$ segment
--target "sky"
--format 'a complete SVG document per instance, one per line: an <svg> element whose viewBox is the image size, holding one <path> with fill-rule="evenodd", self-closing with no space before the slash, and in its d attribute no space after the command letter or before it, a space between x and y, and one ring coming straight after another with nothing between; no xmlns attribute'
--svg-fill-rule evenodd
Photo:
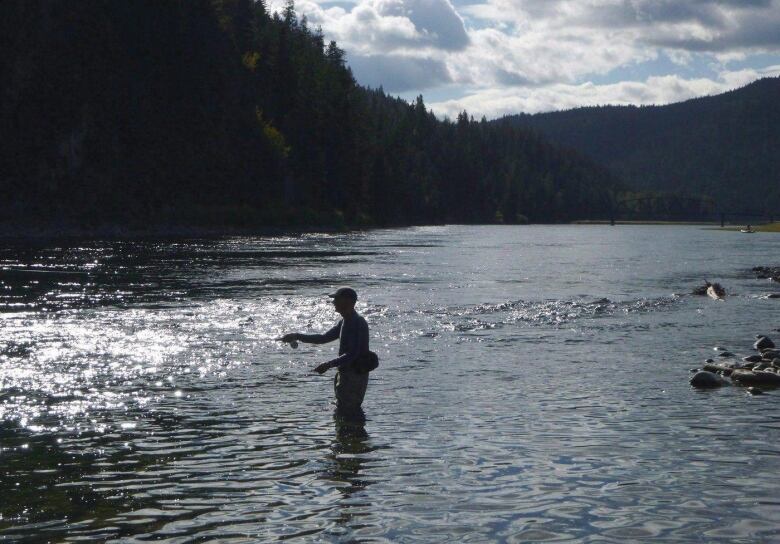
<svg viewBox="0 0 780 544"><path fill-rule="evenodd" d="M296 0L296 11L306 16L311 27L321 27L327 40L335 40L347 53L347 60L358 82L410 100L420 94L438 116L453 118L464 109L475 117L493 118L520 112L532 113L603 104L664 104L738 88L762 77L780 75L780 0ZM283 0L270 0L270 9L281 10Z"/></svg>

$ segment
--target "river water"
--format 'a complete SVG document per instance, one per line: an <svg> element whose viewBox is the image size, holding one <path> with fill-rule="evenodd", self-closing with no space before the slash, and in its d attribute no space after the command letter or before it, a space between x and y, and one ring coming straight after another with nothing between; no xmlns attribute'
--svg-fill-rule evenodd
<svg viewBox="0 0 780 544"><path fill-rule="evenodd" d="M780 328L780 301L760 298L780 286L751 276L751 266L779 264L780 236L672 226L445 226L337 234L180 240L1 242L0 254L0 541L81 541L260 542L276 540L406 542L626 542L639 540L689 542L780 542L780 391L752 397L739 387L697 392L688 385L689 372L722 345L740 356L749 354L753 336ZM313 375L312 366L333 356L336 345L289 347L273 340L285 331L321 331L338 320L324 294L341 284L356 287L382 366L372 374L365 404L366 426L333 420L332 375ZM732 296L721 302L685 295L705 278L722 283Z"/></svg>

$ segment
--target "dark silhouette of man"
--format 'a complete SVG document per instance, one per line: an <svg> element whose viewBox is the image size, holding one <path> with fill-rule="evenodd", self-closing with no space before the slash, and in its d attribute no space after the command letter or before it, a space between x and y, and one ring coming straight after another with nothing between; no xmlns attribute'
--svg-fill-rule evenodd
<svg viewBox="0 0 780 544"><path fill-rule="evenodd" d="M323 344L339 339L339 356L312 369L321 375L331 368L338 368L334 381L337 412L347 415L362 412L361 407L368 384L369 373L358 369L358 360L369 354L369 329L366 320L355 311L357 293L349 287L343 287L329 295L333 300L335 310L343 317L336 325L323 334L313 334L291 333L284 335L281 340L290 344L297 341L315 344Z"/></svg>

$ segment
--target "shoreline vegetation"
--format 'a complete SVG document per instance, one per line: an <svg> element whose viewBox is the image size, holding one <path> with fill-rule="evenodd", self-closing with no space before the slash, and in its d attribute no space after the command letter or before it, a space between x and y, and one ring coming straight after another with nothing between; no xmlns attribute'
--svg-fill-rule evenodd
<svg viewBox="0 0 780 544"><path fill-rule="evenodd" d="M759 232L767 232L780 233L780 222L775 222L763 225L759 225L752 227Z"/></svg>
<svg viewBox="0 0 780 544"><path fill-rule="evenodd" d="M721 227L714 221L682 221L660 220L615 220L614 225L652 225L665 226L686 225L710 227L711 230L737 232L746 227L747 223L734 224L736 223L728 223L725 227ZM751 224L751 228L756 232L780 232L780 222L772 222L774 223L756 224ZM572 224L587 225L609 225L612 223L608 220L580 220L572 222Z"/></svg>

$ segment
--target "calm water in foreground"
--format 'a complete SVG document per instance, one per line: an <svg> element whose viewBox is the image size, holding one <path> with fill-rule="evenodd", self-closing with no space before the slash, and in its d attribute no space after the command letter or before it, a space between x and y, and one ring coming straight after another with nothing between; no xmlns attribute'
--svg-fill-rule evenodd
<svg viewBox="0 0 780 544"><path fill-rule="evenodd" d="M0 437L0 541L267 541L271 540L409 542L627 542L639 540L687 542L780 542L780 391L753 398L737 387L699 393L688 386L689 370L722 346L747 356L754 333L780 328L780 301L759 298L780 286L751 277L751 266L779 264L780 236L721 232L694 227L587 226L493 227L454 226L290 237L134 242L0 243ZM308 369L333 355L336 345L291 349L273 340L284 331L322 330L337 320L324 294L342 283L357 287L382 364L368 385L365 428L337 425L332 416L332 375L316 376ZM724 303L685 295L705 278L722 283L732 295Z"/></svg>

